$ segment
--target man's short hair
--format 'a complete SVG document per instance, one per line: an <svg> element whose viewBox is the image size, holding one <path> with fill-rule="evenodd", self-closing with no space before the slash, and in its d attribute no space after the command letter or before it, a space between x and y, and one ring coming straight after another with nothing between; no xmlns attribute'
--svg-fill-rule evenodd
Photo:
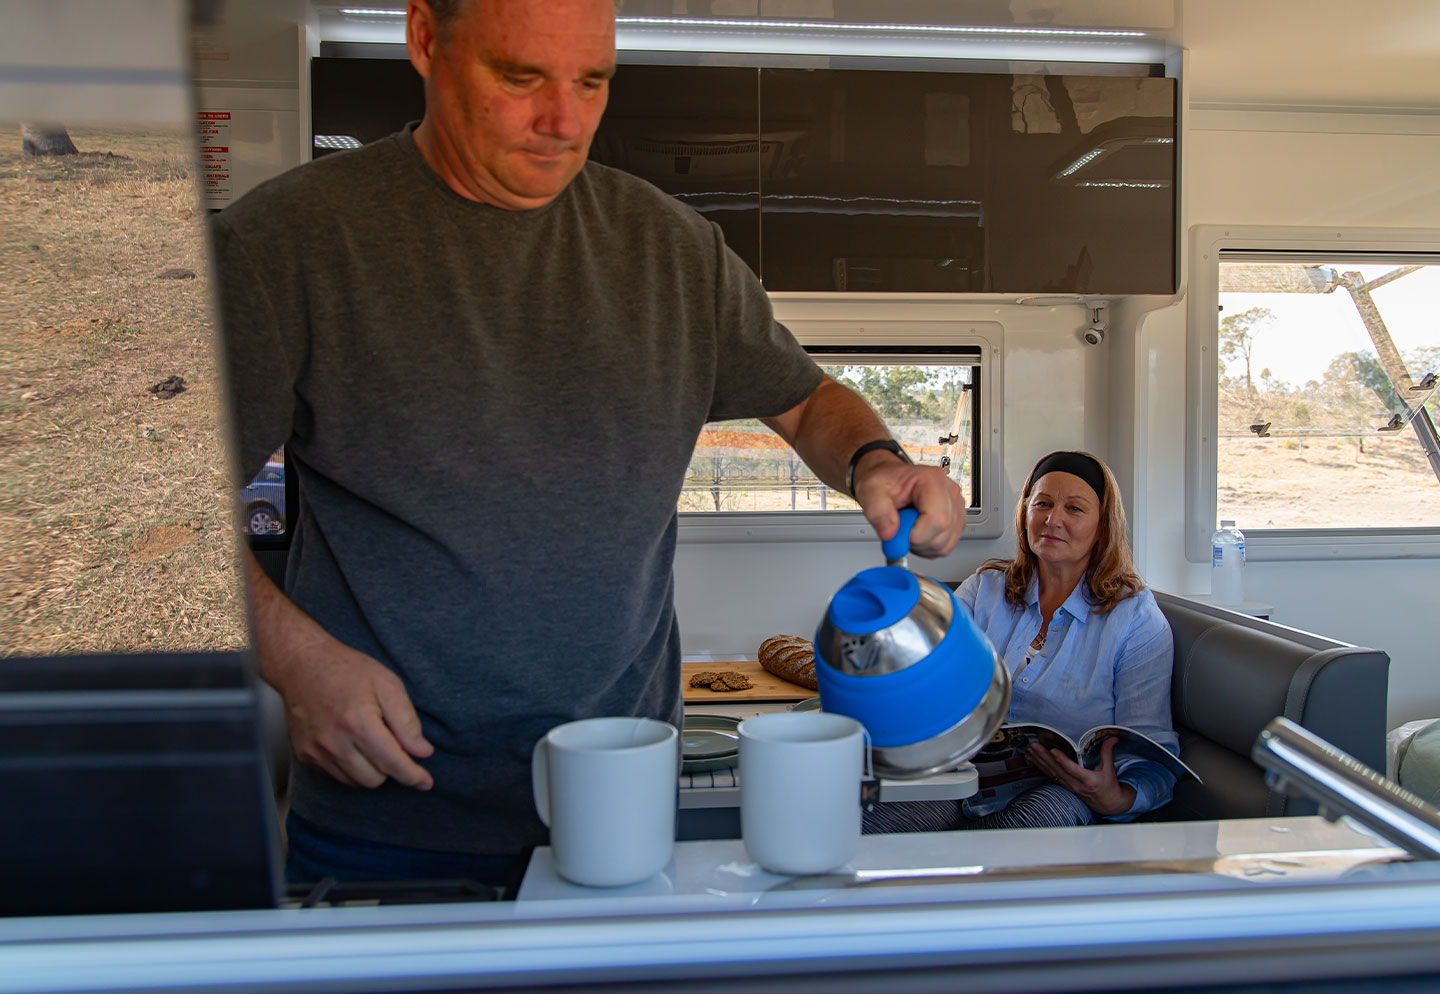
<svg viewBox="0 0 1440 994"><path fill-rule="evenodd" d="M447 33L458 15L469 0L427 0L434 16L439 30L443 33Z"/></svg>

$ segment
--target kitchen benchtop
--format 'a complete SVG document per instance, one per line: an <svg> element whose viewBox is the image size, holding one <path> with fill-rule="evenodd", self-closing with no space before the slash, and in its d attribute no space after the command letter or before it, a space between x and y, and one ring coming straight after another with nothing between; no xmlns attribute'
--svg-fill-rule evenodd
<svg viewBox="0 0 1440 994"><path fill-rule="evenodd" d="M855 859L834 874L793 878L768 873L750 860L740 840L679 842L670 865L651 879L622 888L592 888L571 884L556 875L549 847L536 848L517 896L519 901L683 895L720 896L802 890L839 892L857 887L1096 875L1201 873L1257 882L1299 878L1335 878L1358 866L1407 858L1404 851L1344 820L1333 823L1318 817L1102 825L1073 828L960 831L862 836Z"/></svg>

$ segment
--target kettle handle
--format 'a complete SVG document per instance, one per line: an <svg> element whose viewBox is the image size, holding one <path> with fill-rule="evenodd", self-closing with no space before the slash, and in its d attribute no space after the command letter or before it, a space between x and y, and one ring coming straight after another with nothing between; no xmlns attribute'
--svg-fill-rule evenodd
<svg viewBox="0 0 1440 994"><path fill-rule="evenodd" d="M895 534L891 538L882 541L882 548L888 565L904 565L910 549L910 537L912 529L920 514L913 506L899 511L899 525Z"/></svg>

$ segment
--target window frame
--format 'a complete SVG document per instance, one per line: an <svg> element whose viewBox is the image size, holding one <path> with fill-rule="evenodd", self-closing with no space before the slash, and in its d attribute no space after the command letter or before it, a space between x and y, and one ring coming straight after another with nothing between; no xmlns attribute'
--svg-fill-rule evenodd
<svg viewBox="0 0 1440 994"><path fill-rule="evenodd" d="M1225 253L1274 253L1278 260L1305 254L1332 259L1343 255L1370 254L1380 263L1402 257L1440 264L1440 229L1353 229L1271 226L1196 225L1192 230L1186 320L1186 401L1185 556L1190 563L1208 563L1211 559L1210 542L1218 514L1217 436L1218 432L1219 265ZM1313 561L1440 558L1440 527L1376 528L1278 529L1245 529L1248 561Z"/></svg>
<svg viewBox="0 0 1440 994"><path fill-rule="evenodd" d="M979 349L979 361L975 368L976 403L974 412L978 497L972 496L962 540L998 539L1008 518L1001 510L1003 386L1003 326L996 322L892 317L835 319L819 317L786 319L784 323L800 343L822 360L832 348L895 359L899 354L933 359L948 350ZM821 541L874 541L874 532L860 511L779 511L679 512L678 541L682 543L727 543ZM886 309L888 314L899 314L893 306Z"/></svg>

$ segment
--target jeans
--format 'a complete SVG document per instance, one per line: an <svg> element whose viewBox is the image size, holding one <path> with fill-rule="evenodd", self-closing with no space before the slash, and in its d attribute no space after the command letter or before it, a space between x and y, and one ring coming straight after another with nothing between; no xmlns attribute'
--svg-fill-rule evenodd
<svg viewBox="0 0 1440 994"><path fill-rule="evenodd" d="M288 844L285 873L287 883L303 885L315 883L328 876L342 883L362 881L399 881L468 879L486 885L504 888L506 898L513 897L526 867L529 853L491 855L441 852L407 848L353 838L315 825L291 812L286 821Z"/></svg>

